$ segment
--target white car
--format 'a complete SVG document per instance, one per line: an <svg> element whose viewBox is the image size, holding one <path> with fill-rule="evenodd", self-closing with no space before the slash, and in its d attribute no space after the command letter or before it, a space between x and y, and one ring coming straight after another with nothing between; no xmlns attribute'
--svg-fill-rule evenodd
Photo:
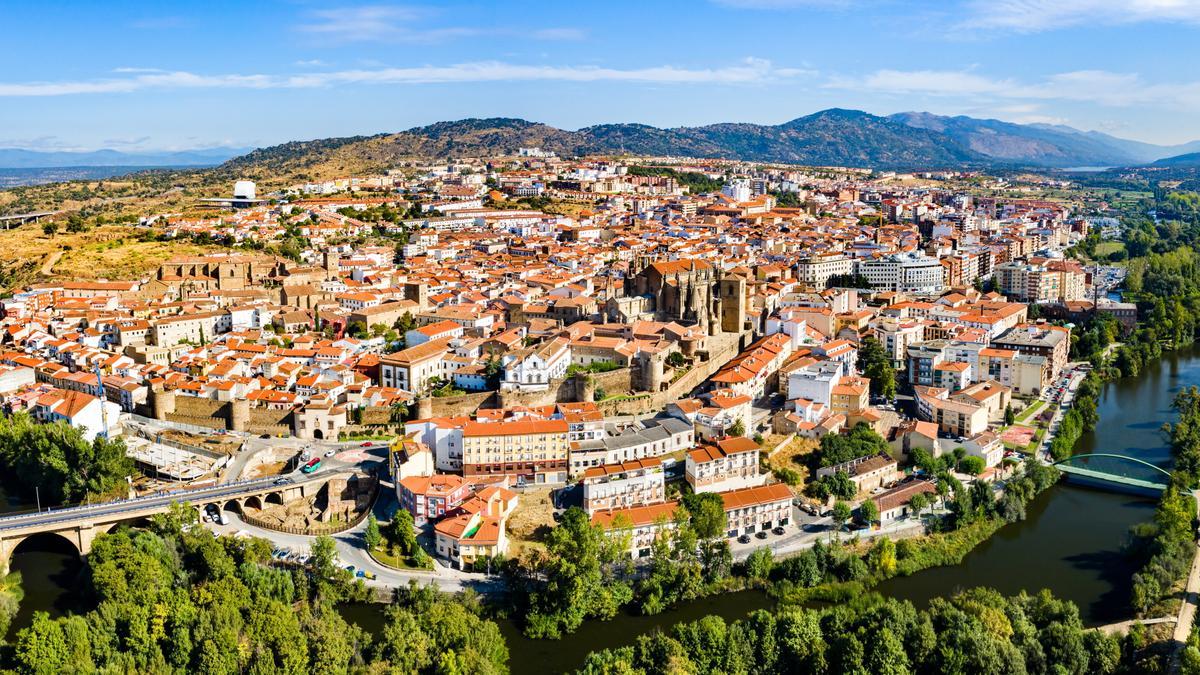
<svg viewBox="0 0 1200 675"><path fill-rule="evenodd" d="M338 452L334 449L331 449L324 454L324 457L327 458L333 457Z"/></svg>

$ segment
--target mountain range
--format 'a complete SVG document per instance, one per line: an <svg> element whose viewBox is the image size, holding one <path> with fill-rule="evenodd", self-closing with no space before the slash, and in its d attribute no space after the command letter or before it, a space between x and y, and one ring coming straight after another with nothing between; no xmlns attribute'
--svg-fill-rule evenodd
<svg viewBox="0 0 1200 675"><path fill-rule="evenodd" d="M82 152L66 151L42 151L14 148L0 148L0 169L62 168L67 167L162 167L213 166L247 152L251 148L215 147L211 148L175 151L143 152L125 152L108 149Z"/></svg>
<svg viewBox="0 0 1200 675"><path fill-rule="evenodd" d="M294 142L256 150L227 162L222 168L253 173L295 170L315 175L331 171L361 171L389 166L399 159L415 157L445 158L515 153L520 147L539 147L565 155L606 154L667 155L878 168L1034 167L1040 168L1103 167L1142 165L1200 151L1200 141L1172 146L1156 145L1059 125L1021 124L962 116L951 117L915 112L879 116L856 110L828 109L778 125L725 123L694 127L659 128L641 124L604 124L570 131L535 122L509 118L467 119L414 128L399 133Z"/></svg>

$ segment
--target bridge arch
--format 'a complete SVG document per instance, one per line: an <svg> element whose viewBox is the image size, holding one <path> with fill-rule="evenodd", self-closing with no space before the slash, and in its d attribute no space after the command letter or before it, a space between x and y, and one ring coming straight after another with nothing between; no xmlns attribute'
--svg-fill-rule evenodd
<svg viewBox="0 0 1200 675"><path fill-rule="evenodd" d="M272 492L267 494L265 500L266 504L284 505L285 501L282 492Z"/></svg>
<svg viewBox="0 0 1200 675"><path fill-rule="evenodd" d="M263 505L262 498L257 495L251 495L244 500L243 505L244 508L250 508L258 511L262 511Z"/></svg>
<svg viewBox="0 0 1200 675"><path fill-rule="evenodd" d="M1156 471L1169 480L1171 477L1171 473L1161 467L1141 459L1133 457L1111 453L1086 453L1088 454L1074 455L1052 463L1051 466L1056 466L1069 463L1073 460L1095 457L1102 457L1113 458L1127 461L1148 467Z"/></svg>
<svg viewBox="0 0 1200 675"><path fill-rule="evenodd" d="M54 550L63 551L71 550L80 560L86 552L80 549L80 542L77 537L72 538L73 531L55 531L51 530L0 540L0 562L4 569L10 569L14 554L28 550L37 544L43 547L50 547Z"/></svg>
<svg viewBox="0 0 1200 675"><path fill-rule="evenodd" d="M114 521L103 526L104 533L111 533L116 531L123 527L129 527L142 528L152 526L152 521L150 517L139 517L135 518Z"/></svg>
<svg viewBox="0 0 1200 675"><path fill-rule="evenodd" d="M242 503L238 500L234 499L226 502L222 508L222 510L227 511L234 513L241 514L243 513L242 508Z"/></svg>

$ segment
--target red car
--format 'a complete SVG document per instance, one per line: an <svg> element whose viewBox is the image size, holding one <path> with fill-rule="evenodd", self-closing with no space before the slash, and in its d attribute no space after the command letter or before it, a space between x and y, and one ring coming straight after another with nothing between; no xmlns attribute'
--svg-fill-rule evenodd
<svg viewBox="0 0 1200 675"><path fill-rule="evenodd" d="M371 447L373 446L373 442L367 441L360 444L360 447L366 448Z"/></svg>

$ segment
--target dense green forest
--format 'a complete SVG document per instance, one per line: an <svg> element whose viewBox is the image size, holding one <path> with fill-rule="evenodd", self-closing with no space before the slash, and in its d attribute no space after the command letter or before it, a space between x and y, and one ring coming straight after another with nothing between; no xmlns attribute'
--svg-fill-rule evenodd
<svg viewBox="0 0 1200 675"><path fill-rule="evenodd" d="M773 673L851 674L960 673L1085 673L1100 675L1117 672L1122 663L1123 646L1116 638L1083 628L1076 606L1044 593L1006 598L989 589L972 589L948 599L935 599L927 610L916 610L910 603L871 595L825 609L784 608L774 611L757 611L746 619L729 623L714 615L641 637L635 645L592 653L578 673L585 675L684 673L766 674Z"/></svg>
<svg viewBox="0 0 1200 675"><path fill-rule="evenodd" d="M87 441L81 430L65 422L39 424L26 412L0 416L0 475L7 493L30 503L38 497L43 505L56 505L66 502L79 502L89 497L119 498L127 496L128 488L126 478L134 473L134 462L127 456L124 442L120 439L109 440L98 434L93 441Z"/></svg>
<svg viewBox="0 0 1200 675"><path fill-rule="evenodd" d="M30 626L17 632L0 654L0 665L22 673L352 673L507 673L508 649L495 623L482 617L479 599L470 594L454 598L414 586L397 592L381 632L374 637L346 622L334 608L338 602L367 599L368 590L337 564L333 540L325 536L314 540L310 569L285 569L269 565L271 546L263 539L214 538L208 530L192 526L195 510L183 505L156 518L150 530L122 530L98 536L86 561L83 593L91 610L57 619L37 612Z"/></svg>

